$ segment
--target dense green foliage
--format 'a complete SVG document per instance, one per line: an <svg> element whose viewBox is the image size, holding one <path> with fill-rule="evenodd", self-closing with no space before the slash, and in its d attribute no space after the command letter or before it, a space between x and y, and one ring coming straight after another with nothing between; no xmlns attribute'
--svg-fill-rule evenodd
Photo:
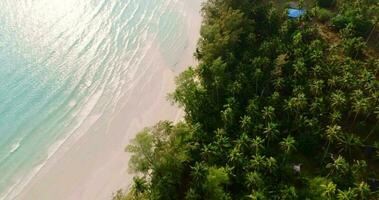
<svg viewBox="0 0 379 200"><path fill-rule="evenodd" d="M317 18L320 22L324 23L330 20L331 18L332 20L333 14L330 10L328 10L323 8L319 8L321 9L318 9L316 15L317 13Z"/></svg>
<svg viewBox="0 0 379 200"><path fill-rule="evenodd" d="M336 0L317 0L317 4L321 7L325 7L328 8L334 6L336 4Z"/></svg>
<svg viewBox="0 0 379 200"><path fill-rule="evenodd" d="M126 149L133 154L130 165L139 174L130 193L126 196L120 191L114 199L163 199L213 200L242 199L374 199L378 198L375 188L368 186L371 179L378 178L379 142L379 58L366 48L367 31L375 28L375 13L364 13L361 9L375 10L379 7L375 2L360 0L347 1L337 8L336 17L331 20L337 32L323 32L322 25L313 21L315 12L310 12L300 19L287 19L284 10L278 10L265 0L209 0L203 7L204 20L197 52L198 66L185 71L177 78L177 89L170 97L185 110L185 121L175 125L169 122L162 122L141 132Z"/></svg>
<svg viewBox="0 0 379 200"><path fill-rule="evenodd" d="M343 5L342 3L339 13L332 21L333 25L340 30L348 27L353 30L352 34L356 35L365 36L371 33L372 27L373 29L374 24L378 23L379 9L378 7L379 1L375 0L354 0L350 1L346 1ZM376 5L377 6L371 6Z"/></svg>

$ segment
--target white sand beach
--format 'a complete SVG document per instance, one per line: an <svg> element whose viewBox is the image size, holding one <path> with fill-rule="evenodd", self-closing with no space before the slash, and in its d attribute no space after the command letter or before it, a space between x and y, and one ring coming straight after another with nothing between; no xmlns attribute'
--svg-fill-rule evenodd
<svg viewBox="0 0 379 200"><path fill-rule="evenodd" d="M183 115L182 111L166 100L167 94L175 89L174 80L175 76L187 66L195 64L193 56L199 35L201 20L199 3L183 0L181 7L185 8L188 31L187 47L181 56L181 60L174 70L164 59L156 44L149 50L151 66L134 78L131 86L117 107L116 112L103 124L96 124L88 128L81 128L64 143L42 168L20 192L16 199L31 200L99 200L111 199L113 193L120 189L126 189L131 183L133 175L127 172L129 156L123 149L135 135L146 126L150 126L161 120L180 120Z"/></svg>

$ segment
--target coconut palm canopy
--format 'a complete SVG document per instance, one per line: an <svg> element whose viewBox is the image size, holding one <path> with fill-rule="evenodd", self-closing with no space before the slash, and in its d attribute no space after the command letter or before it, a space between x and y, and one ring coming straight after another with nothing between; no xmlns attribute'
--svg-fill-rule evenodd
<svg viewBox="0 0 379 200"><path fill-rule="evenodd" d="M379 177L379 153L375 147L379 147L379 53L367 46L366 40L377 31L375 27L378 18L379 8L375 1L355 0L338 1L338 4L318 4L333 6L327 11L333 14L331 18L323 18L319 8L309 8L302 18L295 20L289 19L285 10L278 8L264 0L209 0L203 7L204 20L197 52L198 65L183 72L177 79L177 88L169 98L183 108L186 114L182 123L162 122L141 132L127 148L133 154L130 167L140 173L129 195L118 195L119 199L158 199L167 200L186 199L190 200L267 199L379 199L374 183ZM372 146L373 153L365 153L366 146Z"/></svg>

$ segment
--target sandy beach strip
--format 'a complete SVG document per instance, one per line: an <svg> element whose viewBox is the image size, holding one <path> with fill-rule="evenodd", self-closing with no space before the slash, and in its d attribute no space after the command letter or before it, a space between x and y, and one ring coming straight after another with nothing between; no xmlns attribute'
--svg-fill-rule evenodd
<svg viewBox="0 0 379 200"><path fill-rule="evenodd" d="M175 89L174 79L185 67L196 64L193 55L199 35L201 22L200 9L200 2L181 0L177 3L184 8L187 22L188 41L185 51L180 55L181 59L174 69L165 62L156 44L149 51L152 65L142 74L135 77L129 90L118 106L117 110L105 124L93 126L89 129L82 129L66 141L37 174L22 190L15 199L30 200L100 200L111 199L112 193L121 188L125 189L130 186L133 175L128 173L128 162L130 155L124 152L124 148L131 139L146 126L150 126L162 120L171 120L176 121L180 120L183 114L181 110L171 104L166 98L168 93Z"/></svg>

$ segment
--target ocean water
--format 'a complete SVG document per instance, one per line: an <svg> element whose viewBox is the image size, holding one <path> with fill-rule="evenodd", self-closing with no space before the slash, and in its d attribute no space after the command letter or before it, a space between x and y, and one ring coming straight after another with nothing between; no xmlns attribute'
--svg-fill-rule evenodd
<svg viewBox="0 0 379 200"><path fill-rule="evenodd" d="M149 58L147 52L152 45L158 45L169 66L177 64L179 52L186 48L186 28L182 11L179 7L180 0L0 0L0 199L12 199L33 177L64 142L68 138L85 123L87 126L96 123L101 116L114 112L116 105L126 92L131 80L149 66L143 61Z"/></svg>

